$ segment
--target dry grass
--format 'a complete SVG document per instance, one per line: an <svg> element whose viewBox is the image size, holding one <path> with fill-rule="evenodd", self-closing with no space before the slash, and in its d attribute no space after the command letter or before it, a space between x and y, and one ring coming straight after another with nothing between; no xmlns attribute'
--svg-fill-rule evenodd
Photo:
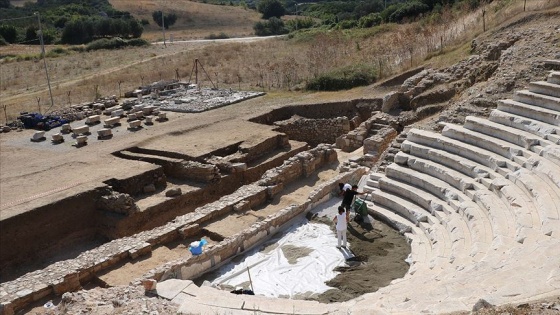
<svg viewBox="0 0 560 315"><path fill-rule="evenodd" d="M142 85L162 79L189 79L194 58L198 58L213 81L221 87L271 91L289 90L299 83L334 69L358 63L373 64L378 68L381 76L388 76L404 69L426 63L426 56L435 56L427 62L438 67L450 65L467 56L471 39L482 32L481 14L480 10L458 20L445 22L445 26L413 24L407 25L391 25L380 28L348 33L335 31L310 35L303 33L292 39L270 39L249 43L175 43L166 47L155 45L151 47L81 53L47 59L54 101L56 108L93 100L97 85L101 95L119 95L119 81L122 93ZM5 104L8 120L14 119L20 111L37 111L41 107L44 112L50 105L43 62L39 60L0 63L0 106ZM507 16L499 17L488 8L488 29L505 20ZM39 52L39 47L11 46L9 50L14 51L20 48L27 54L33 50ZM542 4L553 5L560 0L533 0L531 5ZM522 0L516 0L509 10L522 10ZM215 9L220 12L225 7L204 5L205 10ZM132 0L114 0L115 5L125 5L127 1L131 6ZM207 86L211 84L205 77L199 76L201 84ZM184 1L176 1L194 6L200 4ZM141 0L145 8L152 2ZM212 13L206 12L207 19L211 19ZM4 121L4 115L0 115L0 121ZM4 46L0 52L5 53Z"/></svg>
<svg viewBox="0 0 560 315"><path fill-rule="evenodd" d="M152 19L152 12L160 10L166 13L171 12L175 13L178 18L176 24L166 31L166 38L172 35L175 40L181 40L198 39L206 37L211 34L215 34L224 33L231 37L237 37L254 36L253 26L260 18L260 14L251 10L247 10L237 6L219 6L185 0L111 0L109 1L116 9L131 12L136 18L149 20L150 24L145 27L145 31L143 37L151 41L157 40L161 41L163 37L162 31Z"/></svg>

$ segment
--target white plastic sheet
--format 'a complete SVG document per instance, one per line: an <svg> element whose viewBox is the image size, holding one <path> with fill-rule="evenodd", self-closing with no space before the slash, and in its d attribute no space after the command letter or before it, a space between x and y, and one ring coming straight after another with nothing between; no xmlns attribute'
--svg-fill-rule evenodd
<svg viewBox="0 0 560 315"><path fill-rule="evenodd" d="M345 264L345 252L336 248L337 242L336 235L327 225L318 223L309 223L305 220L299 224L291 226L279 239L273 239L266 244L271 244L275 242L278 246L269 252L258 252L262 247L252 250L241 263L231 263L221 268L220 272L221 276L213 281L212 285L225 284L236 287L245 284L244 289L251 289L247 284L249 280L247 266L249 268L255 294L271 297L284 297L305 296L314 293L321 293L331 288L324 283L335 277L337 273L334 268ZM288 245L303 247L310 249L311 253L304 257L298 258L296 264L290 264L284 254L282 247Z"/></svg>

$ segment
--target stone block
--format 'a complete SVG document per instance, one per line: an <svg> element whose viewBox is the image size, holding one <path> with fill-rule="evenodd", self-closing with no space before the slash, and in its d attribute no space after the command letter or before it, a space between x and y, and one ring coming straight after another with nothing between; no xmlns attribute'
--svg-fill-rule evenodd
<svg viewBox="0 0 560 315"><path fill-rule="evenodd" d="M137 115L133 113L132 114L128 114L127 117L127 121L133 121L137 119Z"/></svg>
<svg viewBox="0 0 560 315"><path fill-rule="evenodd" d="M147 254L151 252L152 252L152 245L149 243L145 242L128 251L128 253L131 259L135 259L139 257Z"/></svg>
<svg viewBox="0 0 560 315"><path fill-rule="evenodd" d="M153 106L147 106L143 108L142 111L144 115L148 115L152 114L152 111L156 108Z"/></svg>
<svg viewBox="0 0 560 315"><path fill-rule="evenodd" d="M182 193L181 188L179 187L175 188L173 188L166 191L165 195L167 196L165 197L173 197L180 196Z"/></svg>
<svg viewBox="0 0 560 315"><path fill-rule="evenodd" d="M55 143L59 143L64 142L64 139L62 134L61 133L57 133L52 135L52 142Z"/></svg>
<svg viewBox="0 0 560 315"><path fill-rule="evenodd" d="M139 120L134 120L129 122L129 126L128 129L136 129L141 128L141 121Z"/></svg>
<svg viewBox="0 0 560 315"><path fill-rule="evenodd" d="M80 136L76 137L76 141L77 139L76 145L80 146L87 145L87 142L88 138L89 137L81 135L83 136Z"/></svg>
<svg viewBox="0 0 560 315"><path fill-rule="evenodd" d="M53 284L53 289L55 294L57 295L61 295L64 293L74 291L81 289L81 285L79 281L79 273L72 273L65 275L63 279L59 279L58 283Z"/></svg>
<svg viewBox="0 0 560 315"><path fill-rule="evenodd" d="M150 125L153 124L153 116L145 116L145 123L146 125Z"/></svg>
<svg viewBox="0 0 560 315"><path fill-rule="evenodd" d="M104 128L97 131L98 137L98 139L106 139L112 137L112 131L113 130Z"/></svg>
<svg viewBox="0 0 560 315"><path fill-rule="evenodd" d="M159 115L158 116L157 120L161 122L161 121L165 121L168 120L168 119L165 112L161 112L157 114Z"/></svg>
<svg viewBox="0 0 560 315"><path fill-rule="evenodd" d="M89 133L89 126L85 125L83 126L81 126L73 128L73 133L76 137L80 135L87 134Z"/></svg>
<svg viewBox="0 0 560 315"><path fill-rule="evenodd" d="M188 225L178 228L178 232L181 234L183 238L187 238L195 235L199 233L201 229L200 225L198 224L190 224L192 225Z"/></svg>
<svg viewBox="0 0 560 315"><path fill-rule="evenodd" d="M137 119L143 118L144 116L143 112L141 111L135 113Z"/></svg>
<svg viewBox="0 0 560 315"><path fill-rule="evenodd" d="M111 117L119 117L119 118L124 115L124 110L120 109L116 110L115 110L111 112Z"/></svg>
<svg viewBox="0 0 560 315"><path fill-rule="evenodd" d="M61 126L61 132L66 133L68 133L72 131L72 129L70 125L71 124L66 123Z"/></svg>
<svg viewBox="0 0 560 315"><path fill-rule="evenodd" d="M156 291L159 296L166 299L171 300L182 291L194 283L190 280L169 279L162 282L157 283Z"/></svg>
<svg viewBox="0 0 560 315"><path fill-rule="evenodd" d="M45 131L38 131L34 133L31 139L31 141L36 142L44 141L46 139L44 135L45 133Z"/></svg>
<svg viewBox="0 0 560 315"><path fill-rule="evenodd" d="M85 123L89 125L91 125L96 124L100 122L100 115L92 115L87 118Z"/></svg>
<svg viewBox="0 0 560 315"><path fill-rule="evenodd" d="M153 279L143 279L142 282L142 284L145 290L147 291L151 291L156 289L157 287L157 281Z"/></svg>
<svg viewBox="0 0 560 315"><path fill-rule="evenodd" d="M109 128L110 128L120 123L120 117L114 117L104 120L104 127Z"/></svg>

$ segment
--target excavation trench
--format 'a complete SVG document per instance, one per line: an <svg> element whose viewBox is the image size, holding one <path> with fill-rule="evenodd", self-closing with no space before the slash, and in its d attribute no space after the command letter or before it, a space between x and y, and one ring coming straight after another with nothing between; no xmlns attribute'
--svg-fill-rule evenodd
<svg viewBox="0 0 560 315"><path fill-rule="evenodd" d="M68 240L60 239L60 249L50 252L49 261L56 261L64 253L73 252L73 277L64 276L59 286L45 288L32 299L37 301L84 287L140 284L145 278L160 281L173 278L196 279L209 270L216 270L233 258L251 249L257 249L265 241L276 235L287 225L304 220L302 216L335 195L338 182L357 182L366 171L363 167L342 171L338 168L341 160L332 146L317 143L333 143L372 116L364 113L376 107L375 102L364 104L360 100L362 108L353 102L323 106L327 113L336 113L337 106L348 112L349 117L326 118L323 109L314 119L308 106L302 111L281 111L257 120L261 123L275 125L275 130L247 141L231 143L200 155L189 154L176 145L177 150L157 149L156 145L137 146L112 153L116 158L128 160L133 164L146 163L152 167L127 178L112 178L91 192L92 198L79 201L92 211L79 219L90 223L90 228L70 247ZM404 274L409 267L403 262L410 249L402 237L396 235L403 243L394 250L395 254L388 254L388 245L374 237L362 236L373 232L356 226L349 238L363 263L358 266L343 267L332 281L333 290L309 295L302 294L294 297L316 299L327 302L347 300L367 292L371 292ZM209 242L202 255L192 256L187 249L189 243L204 238ZM313 127L321 126L316 133L288 134L291 129ZM353 281L358 285L347 286L342 277L359 277L360 273L368 284ZM390 229L377 223L375 232L388 238ZM370 265L370 261L383 262L390 270ZM22 300L14 304L14 309L22 309L29 301ZM101 244L86 248L89 239ZM92 264L90 257L100 257ZM346 151L352 151L352 144L346 147ZM363 154L360 149L354 158ZM388 144L390 138L381 140ZM347 155L342 151L338 151L339 155ZM331 219L323 218L323 224ZM372 281L372 275L380 279ZM385 124L380 128L391 128Z"/></svg>

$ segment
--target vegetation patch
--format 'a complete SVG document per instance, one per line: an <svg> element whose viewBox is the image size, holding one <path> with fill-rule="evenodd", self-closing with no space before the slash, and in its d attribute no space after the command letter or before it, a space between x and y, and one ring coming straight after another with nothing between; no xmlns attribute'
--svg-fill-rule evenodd
<svg viewBox="0 0 560 315"><path fill-rule="evenodd" d="M317 91L333 91L349 89L360 86L363 86L371 84L375 82L377 77L377 71L373 66L369 65L357 64L359 65L354 65L340 69L318 76L307 83L306 89Z"/></svg>
<svg viewBox="0 0 560 315"><path fill-rule="evenodd" d="M111 39L105 38L96 40L88 44L85 48L86 51L89 51L103 49L117 49L129 46L146 46L150 44L142 39L134 39L126 40L118 37L116 38L109 38Z"/></svg>

